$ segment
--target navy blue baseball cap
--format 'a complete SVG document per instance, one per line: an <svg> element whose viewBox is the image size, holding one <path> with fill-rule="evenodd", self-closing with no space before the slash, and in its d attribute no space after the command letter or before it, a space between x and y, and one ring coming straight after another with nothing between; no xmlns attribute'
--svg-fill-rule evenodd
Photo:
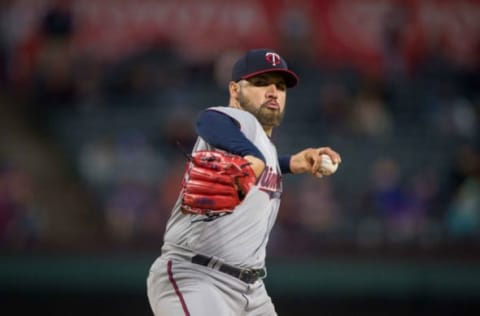
<svg viewBox="0 0 480 316"><path fill-rule="evenodd" d="M249 51L234 64L232 71L232 81L236 82L241 80L250 78L264 73L275 72L279 73L284 77L287 87L290 88L296 86L299 80L299 76L289 69L286 62L279 54L272 50L268 49L254 49Z"/></svg>

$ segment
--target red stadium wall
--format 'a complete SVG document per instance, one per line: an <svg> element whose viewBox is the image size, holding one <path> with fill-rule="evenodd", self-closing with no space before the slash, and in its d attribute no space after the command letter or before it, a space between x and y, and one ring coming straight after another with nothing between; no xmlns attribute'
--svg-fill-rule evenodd
<svg viewBox="0 0 480 316"><path fill-rule="evenodd" d="M286 1L264 0L246 0L238 2L230 2L214 0L186 0L182 1L170 0L155 1L151 0L128 1L108 0L71 1L76 24L74 42L76 54L91 54L110 59L123 56L153 42L170 42L192 62L208 61L223 51L256 47L275 47L300 56L306 56L316 62L334 65L347 63L357 65L372 73L379 73L384 68L387 42L396 47L396 51L411 67L418 58L432 50L441 49L459 64L468 65L478 62L480 35L480 0L425 0L385 1L369 0L326 0L322 1L306 0ZM25 44L28 39L34 38L38 18L46 7L48 0L19 0L14 2L10 18L18 22L18 28L12 32L15 41L20 45Z"/></svg>

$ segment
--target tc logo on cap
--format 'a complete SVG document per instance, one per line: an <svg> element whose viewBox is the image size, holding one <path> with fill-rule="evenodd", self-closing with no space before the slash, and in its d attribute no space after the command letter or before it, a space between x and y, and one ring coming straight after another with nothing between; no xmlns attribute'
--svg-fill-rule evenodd
<svg viewBox="0 0 480 316"><path fill-rule="evenodd" d="M243 56L238 59L233 66L232 71L232 81L237 82L243 79L245 80L264 73L274 72L283 76L285 80L287 88L294 87L298 82L298 76L293 71L289 70L286 61L276 52L270 49L251 49Z"/></svg>
<svg viewBox="0 0 480 316"><path fill-rule="evenodd" d="M272 52L267 52L265 56L266 60L271 64L274 66L278 66L276 65L280 64L281 60L280 56L276 53Z"/></svg>

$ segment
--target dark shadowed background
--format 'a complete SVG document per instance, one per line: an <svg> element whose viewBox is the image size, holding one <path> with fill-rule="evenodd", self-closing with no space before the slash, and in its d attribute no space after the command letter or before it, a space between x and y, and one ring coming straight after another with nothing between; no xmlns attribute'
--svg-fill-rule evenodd
<svg viewBox="0 0 480 316"><path fill-rule="evenodd" d="M0 2L0 299L2 310L13 309L9 315L151 315L146 296L145 281L150 265L160 252L165 223L179 191L186 160L176 142L189 151L195 139L194 119L202 108L228 103L227 83L232 62L246 49L266 47L277 49L301 77L299 87L288 91L287 113L283 125L274 131L273 139L280 153L295 152L309 146L331 146L342 154L342 164L334 176L322 179L285 175L281 210L268 247L266 284L280 315L479 315L480 306L480 0L380 1L329 0L159 1L93 1L4 0Z"/></svg>

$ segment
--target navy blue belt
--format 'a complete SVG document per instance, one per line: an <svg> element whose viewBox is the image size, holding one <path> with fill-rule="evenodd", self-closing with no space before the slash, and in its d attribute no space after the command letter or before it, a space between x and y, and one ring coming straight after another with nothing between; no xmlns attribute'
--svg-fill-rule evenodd
<svg viewBox="0 0 480 316"><path fill-rule="evenodd" d="M246 283L251 284L261 278L265 277L266 273L265 269L244 269L235 267L227 264L215 262L214 258L201 255L196 255L192 257L191 262L197 264L217 269L222 272L237 278L241 280Z"/></svg>

